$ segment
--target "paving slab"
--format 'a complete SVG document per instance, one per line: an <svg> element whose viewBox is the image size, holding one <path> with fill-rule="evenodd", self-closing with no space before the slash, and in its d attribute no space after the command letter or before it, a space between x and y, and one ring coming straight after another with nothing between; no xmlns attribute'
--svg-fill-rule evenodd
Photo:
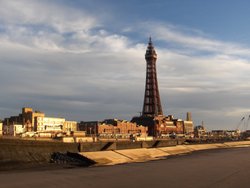
<svg viewBox="0 0 250 188"><path fill-rule="evenodd" d="M202 150L210 149L214 149L219 148L220 145L218 144L198 144L194 145L187 145L186 147L195 151ZM222 145L221 145L222 147L224 146Z"/></svg>
<svg viewBox="0 0 250 188"><path fill-rule="evenodd" d="M90 159L91 159L98 163L96 164L105 165L112 165L116 164L127 163L132 161L132 159L118 153L113 151L98 151L96 152L82 152L78 153L80 154Z"/></svg>
<svg viewBox="0 0 250 188"><path fill-rule="evenodd" d="M225 142L224 145L230 147L239 147L246 146L250 146L250 141L242 141L238 142Z"/></svg>
<svg viewBox="0 0 250 188"><path fill-rule="evenodd" d="M170 155L176 155L186 153L192 152L193 150L183 145L177 145L179 146L166 147L158 148L158 149L163 151L169 154Z"/></svg>
<svg viewBox="0 0 250 188"><path fill-rule="evenodd" d="M165 152L166 151L159 149L161 148L150 148L149 147L148 152L152 158L159 159L160 158L164 158L170 155L169 153Z"/></svg>
<svg viewBox="0 0 250 188"><path fill-rule="evenodd" d="M152 158L149 153L148 151L149 150L145 148L141 148L139 149L132 149L120 150L116 150L116 152L120 154L129 158L134 161L146 161L151 159Z"/></svg>

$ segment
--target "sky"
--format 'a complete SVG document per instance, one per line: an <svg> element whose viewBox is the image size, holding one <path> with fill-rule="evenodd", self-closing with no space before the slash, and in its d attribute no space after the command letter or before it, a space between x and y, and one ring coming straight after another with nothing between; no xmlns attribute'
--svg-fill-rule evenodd
<svg viewBox="0 0 250 188"><path fill-rule="evenodd" d="M108 118L114 118L130 120L134 116L138 116L142 109L144 93L146 70L146 63L144 57L150 35L158 55L157 64L158 81L163 110L165 115L173 114L175 118L186 119L186 112L191 112L195 125L199 125L203 120L207 129L235 129L244 115L248 117L250 110L250 1L246 0L184 0L128 0L124 1L110 0L42 0L0 0L0 84L1 88L0 97L0 119L21 113L21 107L31 107L35 110L43 111L47 116L58 117L64 117L69 120L83 121L100 120Z"/></svg>

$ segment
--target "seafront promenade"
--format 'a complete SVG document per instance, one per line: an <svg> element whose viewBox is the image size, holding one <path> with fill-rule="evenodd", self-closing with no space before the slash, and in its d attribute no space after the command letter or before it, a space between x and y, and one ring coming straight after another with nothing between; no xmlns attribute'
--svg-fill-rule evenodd
<svg viewBox="0 0 250 188"><path fill-rule="evenodd" d="M44 141L13 140L9 139L0 139L0 171L20 170L30 168L41 168L50 166L54 168L62 167L66 166L70 167L81 166L93 166L113 165L127 163L143 162L162 159L175 155L181 155L198 151L212 149L217 149L239 147L250 147L250 141L237 141L208 143L204 144L194 143L189 143L179 140L158 140L150 142L109 142L75 143L50 142Z"/></svg>
<svg viewBox="0 0 250 188"><path fill-rule="evenodd" d="M237 141L235 142L214 143L206 144L195 144L185 145L185 144L173 146L165 147L147 148L133 149L113 150L107 151L85 152L80 152L81 155L96 162L95 166L106 165L113 165L126 163L143 162L154 160L164 159L171 156L177 155L181 155L190 153L200 151L215 149L224 149L242 147L250 147L250 141Z"/></svg>
<svg viewBox="0 0 250 188"><path fill-rule="evenodd" d="M182 187L189 188L233 188L237 187L244 188L249 188L250 166L250 147L244 147L242 148L221 149L213 150L207 150L184 155L180 155L163 160L152 161L144 163L133 163L121 165L86 168L62 169L58 170L24 171L0 173L0 186L5 188L46 187L46 188L59 187L63 188L70 187L75 187L98 188L102 187L113 188L119 187L124 188L131 187L129 188L141 187L146 188L159 187L178 188Z"/></svg>

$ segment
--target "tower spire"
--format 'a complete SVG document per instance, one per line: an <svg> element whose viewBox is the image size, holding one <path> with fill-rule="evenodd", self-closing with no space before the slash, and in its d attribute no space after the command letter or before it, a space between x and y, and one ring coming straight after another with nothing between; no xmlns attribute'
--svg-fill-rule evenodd
<svg viewBox="0 0 250 188"><path fill-rule="evenodd" d="M147 62L146 69L146 78L145 91L143 108L142 113L143 116L152 116L163 115L160 98L157 79L156 65L157 55L152 42L151 35L149 38L149 42L147 48L145 56L146 64Z"/></svg>

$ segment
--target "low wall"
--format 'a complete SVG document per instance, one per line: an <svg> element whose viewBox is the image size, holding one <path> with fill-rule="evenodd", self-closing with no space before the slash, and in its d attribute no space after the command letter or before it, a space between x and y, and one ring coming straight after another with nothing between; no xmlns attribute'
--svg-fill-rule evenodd
<svg viewBox="0 0 250 188"><path fill-rule="evenodd" d="M175 152L171 149L176 147L168 147L171 146L175 146L179 148L178 152L189 147L189 151L195 144L183 145L184 140L167 140L145 141L133 142L129 141L117 142L112 141L110 142L94 142L72 143L65 143L58 141L44 141L32 140L12 139L0 138L0 171L4 165L8 167L8 164L14 164L18 165L28 163L39 163L44 164L50 162L52 153L65 153L70 152L74 153L83 152L90 152L95 153L92 155L96 155L98 151L106 151L113 156L115 151L118 157L120 153L127 152L124 150L134 150L143 149L148 152L149 152L148 156L162 155L163 150L164 147L169 148L168 151ZM227 142L223 145L228 146L237 144L236 142ZM196 148L199 147L201 148L209 146L206 144L198 144ZM140 155L144 155L142 151L140 151Z"/></svg>
<svg viewBox="0 0 250 188"><path fill-rule="evenodd" d="M130 149L149 148L153 148L162 147L175 146L179 144L183 144L184 141L182 140L157 140L155 141L138 141L134 142L128 141L116 142L110 141L112 142L84 142L80 143L79 150L81 152L99 151L112 150L119 150Z"/></svg>
<svg viewBox="0 0 250 188"><path fill-rule="evenodd" d="M81 152L96 151L102 151L108 143L113 143L111 142L82 142L84 143L79 143L79 151Z"/></svg>
<svg viewBox="0 0 250 188"><path fill-rule="evenodd" d="M55 152L77 152L79 151L78 144L72 143L51 142L45 141L31 141L27 140L7 139L0 139L0 164L3 163L13 162L17 163L22 162L22 163L43 162L49 162L52 154Z"/></svg>

